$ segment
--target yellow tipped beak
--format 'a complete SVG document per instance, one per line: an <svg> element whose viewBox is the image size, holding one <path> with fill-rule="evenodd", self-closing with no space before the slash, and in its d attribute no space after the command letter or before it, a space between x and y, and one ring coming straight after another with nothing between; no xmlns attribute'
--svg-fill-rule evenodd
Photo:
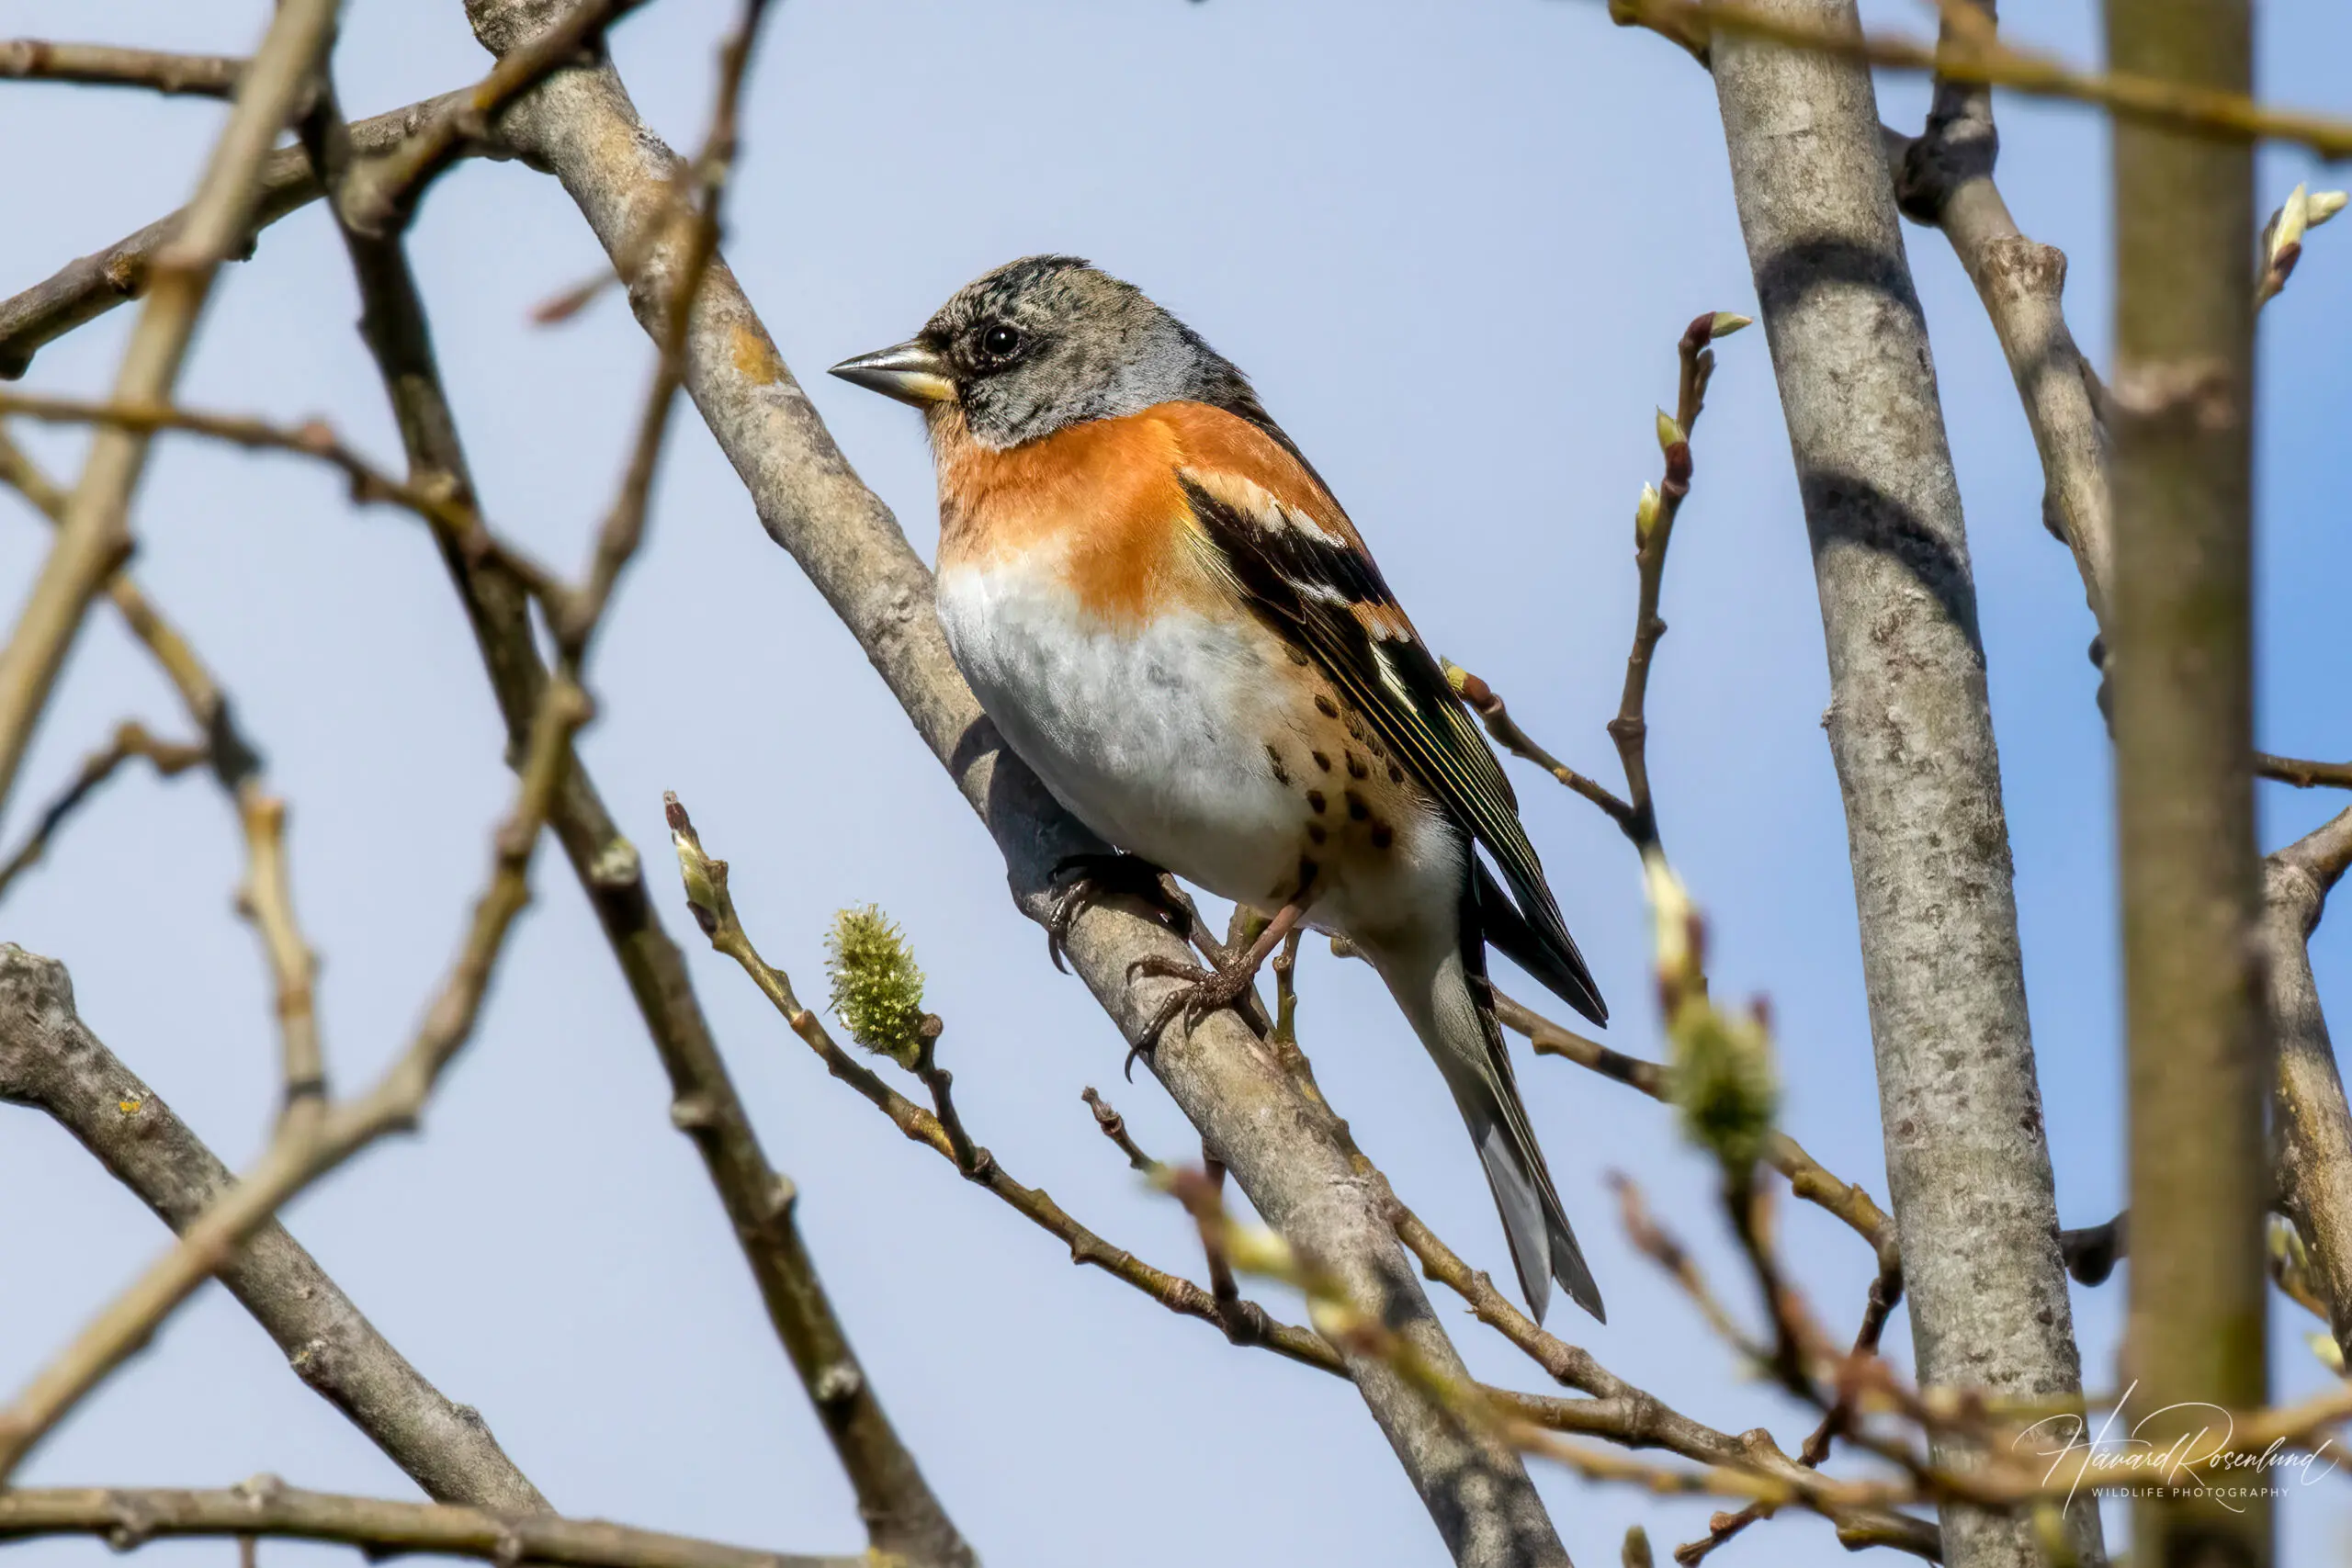
<svg viewBox="0 0 2352 1568"><path fill-rule="evenodd" d="M831 367L831 374L858 386L920 408L956 400L956 391L945 360L916 340L890 347L847 359Z"/></svg>

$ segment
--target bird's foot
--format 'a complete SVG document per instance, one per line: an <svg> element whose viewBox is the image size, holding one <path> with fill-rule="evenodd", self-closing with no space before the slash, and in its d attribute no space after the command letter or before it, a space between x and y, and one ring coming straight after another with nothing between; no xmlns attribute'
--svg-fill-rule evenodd
<svg viewBox="0 0 2352 1568"><path fill-rule="evenodd" d="M1134 1058L1153 1052L1168 1026L1181 1016L1188 1032L1207 1014L1240 1000L1250 990L1264 954L1255 949L1215 968L1150 954L1131 963L1126 973L1130 983L1138 976L1171 978L1186 982L1165 998L1128 1055L1125 1071L1131 1076Z"/></svg>
<svg viewBox="0 0 2352 1568"><path fill-rule="evenodd" d="M1143 902L1177 935L1190 941L1195 916L1188 902L1168 886L1162 869L1142 857L1119 852L1067 855L1055 867L1048 880L1059 888L1046 922L1049 956L1057 968L1067 974L1066 942L1076 919L1088 906L1106 897L1127 893Z"/></svg>

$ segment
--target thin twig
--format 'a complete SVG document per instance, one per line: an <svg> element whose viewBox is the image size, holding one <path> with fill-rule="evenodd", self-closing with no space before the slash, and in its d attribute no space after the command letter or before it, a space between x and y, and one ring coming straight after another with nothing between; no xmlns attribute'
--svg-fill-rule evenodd
<svg viewBox="0 0 2352 1568"><path fill-rule="evenodd" d="M1877 1355L1885 1326L1901 1297L1900 1273L1883 1270L1872 1279L1849 1359L1857 1361ZM1676 1547L1672 1554L1680 1568L1695 1568L1706 1556L1758 1520L1770 1517L1774 1510L1763 1503L1751 1503L1736 1514L1719 1513L1712 1517L1707 1537ZM1849 1391L1842 1384L1839 1398L1804 1442L1796 1461L1807 1469L1818 1470L1829 1456L1835 1439L1846 1430L1856 1414Z"/></svg>
<svg viewBox="0 0 2352 1568"><path fill-rule="evenodd" d="M261 770L260 755L233 716L232 706L216 677L185 636L153 604L128 573L118 570L105 590L131 633L148 650L178 694L188 715L206 739L206 752L215 777L232 800L243 783ZM13 486L52 525L63 522L68 497L0 427L0 481Z"/></svg>
<svg viewBox="0 0 2352 1568"><path fill-rule="evenodd" d="M888 1118L906 1138L928 1146L962 1168L954 1142L937 1116L909 1100L839 1044L818 1015L801 1004L787 975L764 961L742 927L731 899L727 862L708 857L688 814L673 794L664 801L690 908L715 949L741 965L790 1028L814 1052L831 1076L848 1085ZM1073 1262L1099 1268L1178 1314L1225 1327L1215 1296L1199 1285L1152 1267L1080 1224L1043 1190L1023 1186L993 1157L971 1179L1067 1246ZM1261 1343L1288 1359L1336 1373L1344 1371L1331 1348L1311 1332L1268 1319Z"/></svg>
<svg viewBox="0 0 2352 1568"><path fill-rule="evenodd" d="M575 667L583 655L589 632L599 621L619 576L642 542L654 479L684 374L684 348L696 301L718 253L721 231L721 204L738 150L738 122L741 92L754 41L770 0L745 0L741 24L722 47L718 91L704 146L675 194L674 217L689 225L678 266L678 277L657 342L657 363L645 400L629 465L597 536L583 585L551 618L551 628L564 658Z"/></svg>
<svg viewBox="0 0 2352 1568"><path fill-rule="evenodd" d="M356 452L331 425L318 419L286 426L258 417L193 410L171 405L103 401L0 390L0 415L14 414L47 423L83 423L145 434L171 430L220 440L248 450L281 452L317 459L345 475L355 505L389 504L406 510L430 525L447 547L477 559L494 559L527 585L533 595L548 604L570 604L571 592L525 551L493 536L468 496L450 488L397 479Z"/></svg>
<svg viewBox="0 0 2352 1568"><path fill-rule="evenodd" d="M1143 1151L1128 1131L1124 1117L1090 1085L1082 1092L1081 1099L1088 1105L1099 1129L1126 1157L1132 1168L1148 1177L1160 1169L1160 1164Z"/></svg>
<svg viewBox="0 0 2352 1568"><path fill-rule="evenodd" d="M327 1091L323 1055L316 1014L314 983L318 962L294 915L286 850L286 807L283 801L256 788L241 793L238 805L248 852L246 876L238 895L237 907L260 936L273 980L282 1054L281 1117L309 1114L324 1101Z"/></svg>
<svg viewBox="0 0 2352 1568"><path fill-rule="evenodd" d="M220 1271L220 1283L268 1334L303 1382L346 1416L431 1498L507 1511L544 1511L548 1502L501 1449L482 1416L444 1395L392 1347L282 1224L266 1223ZM65 965L0 942L0 1100L46 1113L175 1232L184 1232L232 1189L234 1176L149 1085L119 1061L78 1014Z"/></svg>
<svg viewBox="0 0 2352 1568"><path fill-rule="evenodd" d="M2298 788L2325 787L2352 789L2352 762L2332 763L2288 758L2267 753L2256 753L2255 771L2258 776L2288 784Z"/></svg>
<svg viewBox="0 0 2352 1568"><path fill-rule="evenodd" d="M141 87L167 96L232 96L248 63L243 58L180 53L115 46L21 39L0 40L0 79L40 80L82 85Z"/></svg>
<svg viewBox="0 0 2352 1568"><path fill-rule="evenodd" d="M368 1560L418 1552L474 1559L503 1565L524 1562L575 1568L855 1568L868 1558L778 1554L593 1520L309 1492L266 1475L227 1490L40 1488L0 1492L0 1541L77 1533L102 1537L119 1552L158 1540L212 1537L290 1539L356 1546Z"/></svg>
<svg viewBox="0 0 2352 1568"><path fill-rule="evenodd" d="M447 96L424 122L389 151L358 170L341 201L343 220L364 231L382 235L405 228L417 201L430 183L471 144L486 140L497 113L560 69L580 62L608 28L645 0L581 0L557 23L526 45L508 52L476 85Z"/></svg>
<svg viewBox="0 0 2352 1568"><path fill-rule="evenodd" d="M568 760L570 738L589 712L578 688L559 682L548 691L513 810L495 834L492 874L476 903L466 941L410 1046L365 1097L282 1121L269 1148L241 1182L189 1227L178 1244L90 1322L0 1414L0 1483L57 1422L154 1332L155 1328L289 1199L383 1134L413 1126L441 1074L470 1036L488 983L513 922L527 901L529 859Z"/></svg>
<svg viewBox="0 0 2352 1568"><path fill-rule="evenodd" d="M699 1155L775 1329L839 1457L876 1552L934 1565L967 1562L972 1555L888 1416L874 1381L861 1366L796 1224L794 1185L770 1164L700 1007L683 953L655 914L639 852L616 826L585 768L575 759L551 823L633 997L671 1086L671 1118ZM351 153L325 126L304 127L319 164L339 193L334 207L364 304L361 327L401 430L413 483L469 500L474 492L465 452L434 351L429 321L398 232L368 233L342 218ZM548 679L530 611L535 587L499 555L458 549L438 539L512 741L518 739Z"/></svg>
<svg viewBox="0 0 2352 1568"><path fill-rule="evenodd" d="M161 777L168 780L206 761L209 751L203 745L160 740L136 721L127 720L119 725L107 745L86 757L73 783L45 807L25 842L0 867L0 896L4 896L18 875L37 863L65 821L129 761L144 758Z"/></svg>
<svg viewBox="0 0 2352 1568"><path fill-rule="evenodd" d="M1845 1181L1825 1168L1791 1136L1776 1129L1765 1142L1765 1160L1790 1180L1793 1194L1838 1218L1871 1246L1883 1269L1900 1266L1893 1221L1859 1185ZM1498 1020L1507 1027L1528 1037L1537 1053L1566 1058L1662 1102L1669 1097L1664 1066L1612 1050L1559 1025L1499 991L1494 993Z"/></svg>
<svg viewBox="0 0 2352 1568"><path fill-rule="evenodd" d="M1481 717L1490 736L1509 751L1537 765L1609 816L1637 851L1645 853L1658 844L1657 820L1646 761L1646 691L1655 651L1668 626L1659 615L1664 570L1676 517L1690 491L1692 468L1690 436L1702 412L1715 361L1711 343L1749 324L1745 317L1713 310L1694 318L1678 343L1678 390L1674 415L1658 412L1657 429L1665 467L1658 485L1645 487L1635 517L1637 597L1635 623L1617 712L1606 727L1617 750L1628 793L1623 798L1560 761L1524 732L1487 681L1452 665L1447 671L1455 690Z"/></svg>
<svg viewBox="0 0 2352 1568"><path fill-rule="evenodd" d="M333 37L336 0L287 0L277 7L213 151L181 231L156 264L156 276L117 375L109 401L132 406L167 403L218 267L243 240L258 197L257 170L313 77ZM33 731L93 599L130 554L129 505L144 467L149 437L128 428L99 431L21 615L0 652L0 806L10 796Z"/></svg>
<svg viewBox="0 0 2352 1568"><path fill-rule="evenodd" d="M2352 158L2352 121L2311 112L2266 107L2245 94L2207 89L2137 73L2079 71L2055 59L1987 40L1955 49L1914 39L1818 28L1724 0L1610 0L1610 15L1622 25L1645 26L1705 59L1708 39L1714 33L1736 34L1888 69L1935 73L1955 81L2002 87L2022 95L2077 102L2104 108L2118 118L2223 141L2275 141L2299 144L2328 159Z"/></svg>
<svg viewBox="0 0 2352 1568"><path fill-rule="evenodd" d="M177 235L188 214L183 209L168 214L99 252L74 260L46 279L0 303L0 380L22 376L41 346L126 302L143 297L153 275L154 259ZM247 239L322 196L322 185L305 152L297 146L272 152L260 166L256 204L247 226ZM364 155L387 151L467 95L458 93L419 102L352 124L347 130L355 150ZM471 140L458 149L460 156L502 155L489 140Z"/></svg>

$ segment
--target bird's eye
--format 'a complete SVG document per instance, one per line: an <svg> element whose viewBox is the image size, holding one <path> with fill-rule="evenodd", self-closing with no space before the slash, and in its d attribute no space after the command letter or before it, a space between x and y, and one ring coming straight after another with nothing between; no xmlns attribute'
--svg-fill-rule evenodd
<svg viewBox="0 0 2352 1568"><path fill-rule="evenodd" d="M1022 336L1013 327L1001 323L989 325L981 333L979 343L982 350L989 358L1002 360L1013 355L1021 345Z"/></svg>

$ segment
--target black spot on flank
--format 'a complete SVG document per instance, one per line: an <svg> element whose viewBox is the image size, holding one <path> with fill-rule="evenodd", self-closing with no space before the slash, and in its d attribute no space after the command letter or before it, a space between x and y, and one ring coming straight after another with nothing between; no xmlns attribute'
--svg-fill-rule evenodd
<svg viewBox="0 0 2352 1568"><path fill-rule="evenodd" d="M1368 740L1361 718L1351 711L1346 717L1346 728L1351 738L1360 743L1364 743Z"/></svg>
<svg viewBox="0 0 2352 1568"><path fill-rule="evenodd" d="M1266 754L1275 780L1281 784L1288 784L1291 781L1280 753L1271 743L1266 748Z"/></svg>
<svg viewBox="0 0 2352 1568"><path fill-rule="evenodd" d="M1404 771L1393 761L1388 764L1387 774L1390 783L1399 784L1403 784L1405 780Z"/></svg>
<svg viewBox="0 0 2352 1568"><path fill-rule="evenodd" d="M1368 819L1370 814L1367 804L1356 791L1350 789L1344 793L1350 817L1352 820L1363 821Z"/></svg>
<svg viewBox="0 0 2352 1568"><path fill-rule="evenodd" d="M1339 714L1338 706L1330 696L1319 694L1314 698L1316 708L1327 717L1337 717Z"/></svg>
<svg viewBox="0 0 2352 1568"><path fill-rule="evenodd" d="M1306 829L1309 840L1313 844L1321 845L1326 841L1328 835L1323 826L1318 823L1309 823Z"/></svg>
<svg viewBox="0 0 2352 1568"><path fill-rule="evenodd" d="M1313 886L1319 874L1319 868L1317 863L1309 857L1302 856L1299 863L1298 877L1298 892L1303 895Z"/></svg>
<svg viewBox="0 0 2352 1568"><path fill-rule="evenodd" d="M1394 840L1394 829L1387 822L1374 822L1370 830L1370 841L1375 849L1385 850L1390 848Z"/></svg>
<svg viewBox="0 0 2352 1568"><path fill-rule="evenodd" d="M1307 651L1293 644L1285 644L1285 648L1290 659L1294 664L1304 667L1311 663L1311 657Z"/></svg>
<svg viewBox="0 0 2352 1568"><path fill-rule="evenodd" d="M1326 809L1326 798L1320 790L1310 789L1306 793L1306 799L1312 811L1318 815Z"/></svg>
<svg viewBox="0 0 2352 1568"><path fill-rule="evenodd" d="M1311 753L1312 759L1319 770L1329 773L1333 765L1326 753L1317 750Z"/></svg>
<svg viewBox="0 0 2352 1568"><path fill-rule="evenodd" d="M1351 750L1345 757L1347 770L1351 777L1360 780L1365 779L1368 775L1368 767L1365 761Z"/></svg>

